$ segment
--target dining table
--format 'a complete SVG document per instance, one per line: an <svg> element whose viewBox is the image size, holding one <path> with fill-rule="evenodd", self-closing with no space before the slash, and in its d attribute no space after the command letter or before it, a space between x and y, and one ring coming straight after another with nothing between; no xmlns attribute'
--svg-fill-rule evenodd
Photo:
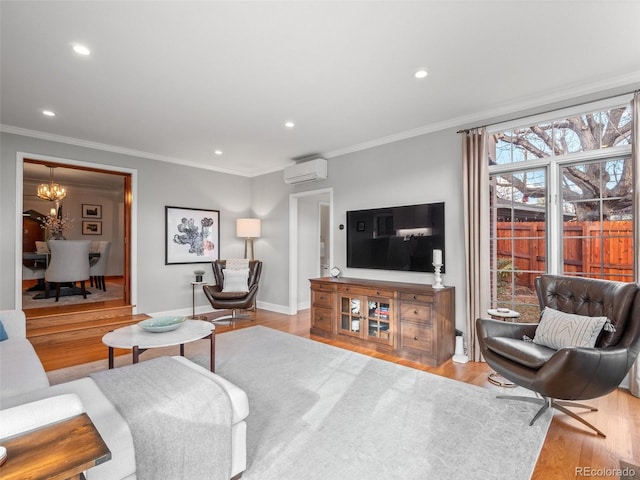
<svg viewBox="0 0 640 480"><path fill-rule="evenodd" d="M23 260L30 260L36 262L44 262L46 267L48 266L49 260L51 253L29 252L23 252ZM100 252L89 252L89 259L90 263L95 262L100 256Z"/></svg>

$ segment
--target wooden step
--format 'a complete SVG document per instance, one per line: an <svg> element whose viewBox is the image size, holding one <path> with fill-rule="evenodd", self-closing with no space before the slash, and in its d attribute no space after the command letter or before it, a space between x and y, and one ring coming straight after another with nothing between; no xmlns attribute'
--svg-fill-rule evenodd
<svg viewBox="0 0 640 480"><path fill-rule="evenodd" d="M76 317L71 322L69 318L50 318L42 322L31 322L31 320L27 320L27 337L32 338L47 335L52 335L60 333L65 333L97 327L101 326L108 327L112 330L130 324L134 321L140 321L149 318L146 314L140 314L134 315L129 312L125 312L114 316L112 312L105 312L105 316L87 317Z"/></svg>
<svg viewBox="0 0 640 480"><path fill-rule="evenodd" d="M145 314L131 314L133 306L108 307L83 311L50 312L46 315L36 315L30 314L27 320L27 337L34 347L46 371L54 370L97 360L108 359L108 349L102 342L102 337L110 331L139 322L150 317ZM129 353L125 350L116 350L115 355Z"/></svg>
<svg viewBox="0 0 640 480"><path fill-rule="evenodd" d="M27 335L32 344L45 345L50 345L78 339L87 338L100 334L100 338L105 334L118 328L137 323L150 317L144 314L139 314L120 317L115 320L111 318L105 319L98 319L94 321L75 324L70 325L63 329L59 326L52 326L48 328L39 329L36 333Z"/></svg>
<svg viewBox="0 0 640 480"><path fill-rule="evenodd" d="M27 315L27 332L49 327L52 325L68 325L102 319L115 318L119 318L125 316L130 316L132 313L133 306L129 305L118 305L116 306L101 307L78 311L46 311L43 313L31 313L36 310L31 310Z"/></svg>

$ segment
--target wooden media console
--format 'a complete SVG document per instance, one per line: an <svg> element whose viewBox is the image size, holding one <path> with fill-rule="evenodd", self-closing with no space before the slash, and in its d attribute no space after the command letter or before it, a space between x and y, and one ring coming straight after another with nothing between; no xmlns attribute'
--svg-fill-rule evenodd
<svg viewBox="0 0 640 480"><path fill-rule="evenodd" d="M394 354L400 357L430 366L438 366L453 355L455 346L455 287L435 289L430 285L349 278L327 278L311 279L311 334L368 347L381 352Z"/></svg>

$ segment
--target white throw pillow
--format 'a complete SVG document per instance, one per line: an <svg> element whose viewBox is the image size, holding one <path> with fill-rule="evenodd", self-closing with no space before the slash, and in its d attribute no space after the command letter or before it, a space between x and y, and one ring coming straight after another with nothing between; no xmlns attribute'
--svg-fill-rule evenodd
<svg viewBox="0 0 640 480"><path fill-rule="evenodd" d="M249 268L245 269L239 270L234 270L224 269L223 272L224 279L223 292L248 292L248 282Z"/></svg>
<svg viewBox="0 0 640 480"><path fill-rule="evenodd" d="M594 347L598 337L604 326L607 321L607 317L591 317L561 312L548 307L544 308L541 319L533 340L534 343L556 349L573 346L580 347Z"/></svg>

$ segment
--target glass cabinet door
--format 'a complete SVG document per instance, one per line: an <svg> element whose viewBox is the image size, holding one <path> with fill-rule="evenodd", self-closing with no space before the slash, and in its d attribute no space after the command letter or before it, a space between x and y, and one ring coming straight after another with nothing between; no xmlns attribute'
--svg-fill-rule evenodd
<svg viewBox="0 0 640 480"><path fill-rule="evenodd" d="M367 334L369 339L377 338L389 342L391 338L391 305L389 300L382 300L368 299L367 324Z"/></svg>
<svg viewBox="0 0 640 480"><path fill-rule="evenodd" d="M345 296L341 296L340 305L340 323L339 327L342 332L348 332L359 336L363 325L361 325L362 319L362 306L363 302L360 298Z"/></svg>

